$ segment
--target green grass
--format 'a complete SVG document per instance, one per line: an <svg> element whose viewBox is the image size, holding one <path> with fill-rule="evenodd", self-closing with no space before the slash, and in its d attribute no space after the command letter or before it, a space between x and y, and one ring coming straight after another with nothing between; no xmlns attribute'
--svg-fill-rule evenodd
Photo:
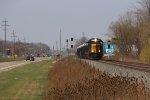
<svg viewBox="0 0 150 100"><path fill-rule="evenodd" d="M6 72L1 72L0 75L0 100L42 100L45 94L45 88L47 83L48 77L48 70L49 70L51 66L51 62L45 61L41 61L43 62L33 63L29 64L22 67L19 67Z"/></svg>
<svg viewBox="0 0 150 100"><path fill-rule="evenodd" d="M15 61L19 61L25 59L22 57L15 57L17 58L9 57L0 57L0 62L6 62Z"/></svg>

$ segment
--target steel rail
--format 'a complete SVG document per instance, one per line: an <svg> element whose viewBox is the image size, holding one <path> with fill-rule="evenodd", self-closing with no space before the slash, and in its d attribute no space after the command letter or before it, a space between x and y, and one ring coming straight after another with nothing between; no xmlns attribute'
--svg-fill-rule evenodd
<svg viewBox="0 0 150 100"><path fill-rule="evenodd" d="M114 60L108 61L104 60L100 60L101 63L104 63L112 65L120 66L125 68L129 68L137 70L140 70L141 72L141 70L146 72L150 72L150 65L146 64L138 63L127 62L119 61L112 61Z"/></svg>

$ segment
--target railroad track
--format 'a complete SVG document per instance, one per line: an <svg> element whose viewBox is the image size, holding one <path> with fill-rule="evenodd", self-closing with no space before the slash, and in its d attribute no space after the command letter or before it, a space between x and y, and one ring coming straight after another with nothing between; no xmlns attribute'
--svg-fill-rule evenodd
<svg viewBox="0 0 150 100"><path fill-rule="evenodd" d="M131 68L137 70L148 72L150 72L150 65L148 64L139 63L127 62L122 61L108 60L100 60L100 62L109 64L114 65L115 65L127 68Z"/></svg>

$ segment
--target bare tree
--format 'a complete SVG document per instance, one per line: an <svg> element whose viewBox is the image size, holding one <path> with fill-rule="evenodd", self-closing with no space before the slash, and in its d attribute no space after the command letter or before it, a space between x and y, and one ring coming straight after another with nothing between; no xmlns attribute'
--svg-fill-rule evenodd
<svg viewBox="0 0 150 100"><path fill-rule="evenodd" d="M130 53L132 44L133 44L133 40L134 41L132 37L134 32L134 26L132 24L132 18L130 12L129 12L127 13L126 14L126 15L120 17L118 21L114 23L111 24L110 28L114 33L116 37L114 38L116 39L115 42L118 46L119 47L119 51L123 54L124 54L128 55L126 54Z"/></svg>
<svg viewBox="0 0 150 100"><path fill-rule="evenodd" d="M143 8L147 13L147 14L149 17L150 19L150 0L142 0L138 3L142 6L142 10Z"/></svg>
<svg viewBox="0 0 150 100"><path fill-rule="evenodd" d="M21 42L19 39L16 43L15 41L15 50L14 54L18 55L19 56L25 55L27 53L32 54L34 54L41 53L39 54L46 53L44 54L48 53L49 49L49 46L43 43L27 43ZM12 41L7 41L7 49L11 50L10 54L12 54ZM0 53L4 52L3 51L4 40L0 40Z"/></svg>
<svg viewBox="0 0 150 100"><path fill-rule="evenodd" d="M120 17L116 22L112 22L109 27L111 31L115 34L115 37L113 38L113 42L118 45L120 53L123 54L129 55L133 54L133 48L136 49L136 56L143 57L143 59L147 59L146 58L148 54L145 52L149 52L148 46L149 48L149 44L148 40L150 39L150 0L140 0L139 5L140 3L141 7L138 6L136 9L128 11L124 15L120 16Z"/></svg>
<svg viewBox="0 0 150 100"><path fill-rule="evenodd" d="M88 38L83 35L79 40L78 38L75 44L75 47L77 47L82 44L87 42L88 39L86 39Z"/></svg>

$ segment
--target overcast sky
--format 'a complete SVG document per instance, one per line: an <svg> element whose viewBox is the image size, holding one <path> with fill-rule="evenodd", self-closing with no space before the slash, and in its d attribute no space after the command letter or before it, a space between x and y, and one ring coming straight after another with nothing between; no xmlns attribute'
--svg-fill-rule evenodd
<svg viewBox="0 0 150 100"><path fill-rule="evenodd" d="M4 24L2 22L5 18L6 17L10 26L8 27L7 36L7 40L11 40L11 34L14 29L16 33L16 34L22 42L25 36L27 42L42 42L47 44L52 47L54 45L56 45L57 40L59 44L59 36L60 30L61 28L62 36L62 44L65 45L65 42L68 37L69 39L72 37L78 38L81 37L83 32L86 34L84 35L90 38L91 37L95 37L102 38L103 40L107 38L104 34L109 33L108 28L110 24L112 21L116 21L119 17L119 16L123 14L127 11L133 8L137 4L137 0L0 0L0 25ZM0 26L0 38L4 40L4 33L3 28L4 27Z"/></svg>

